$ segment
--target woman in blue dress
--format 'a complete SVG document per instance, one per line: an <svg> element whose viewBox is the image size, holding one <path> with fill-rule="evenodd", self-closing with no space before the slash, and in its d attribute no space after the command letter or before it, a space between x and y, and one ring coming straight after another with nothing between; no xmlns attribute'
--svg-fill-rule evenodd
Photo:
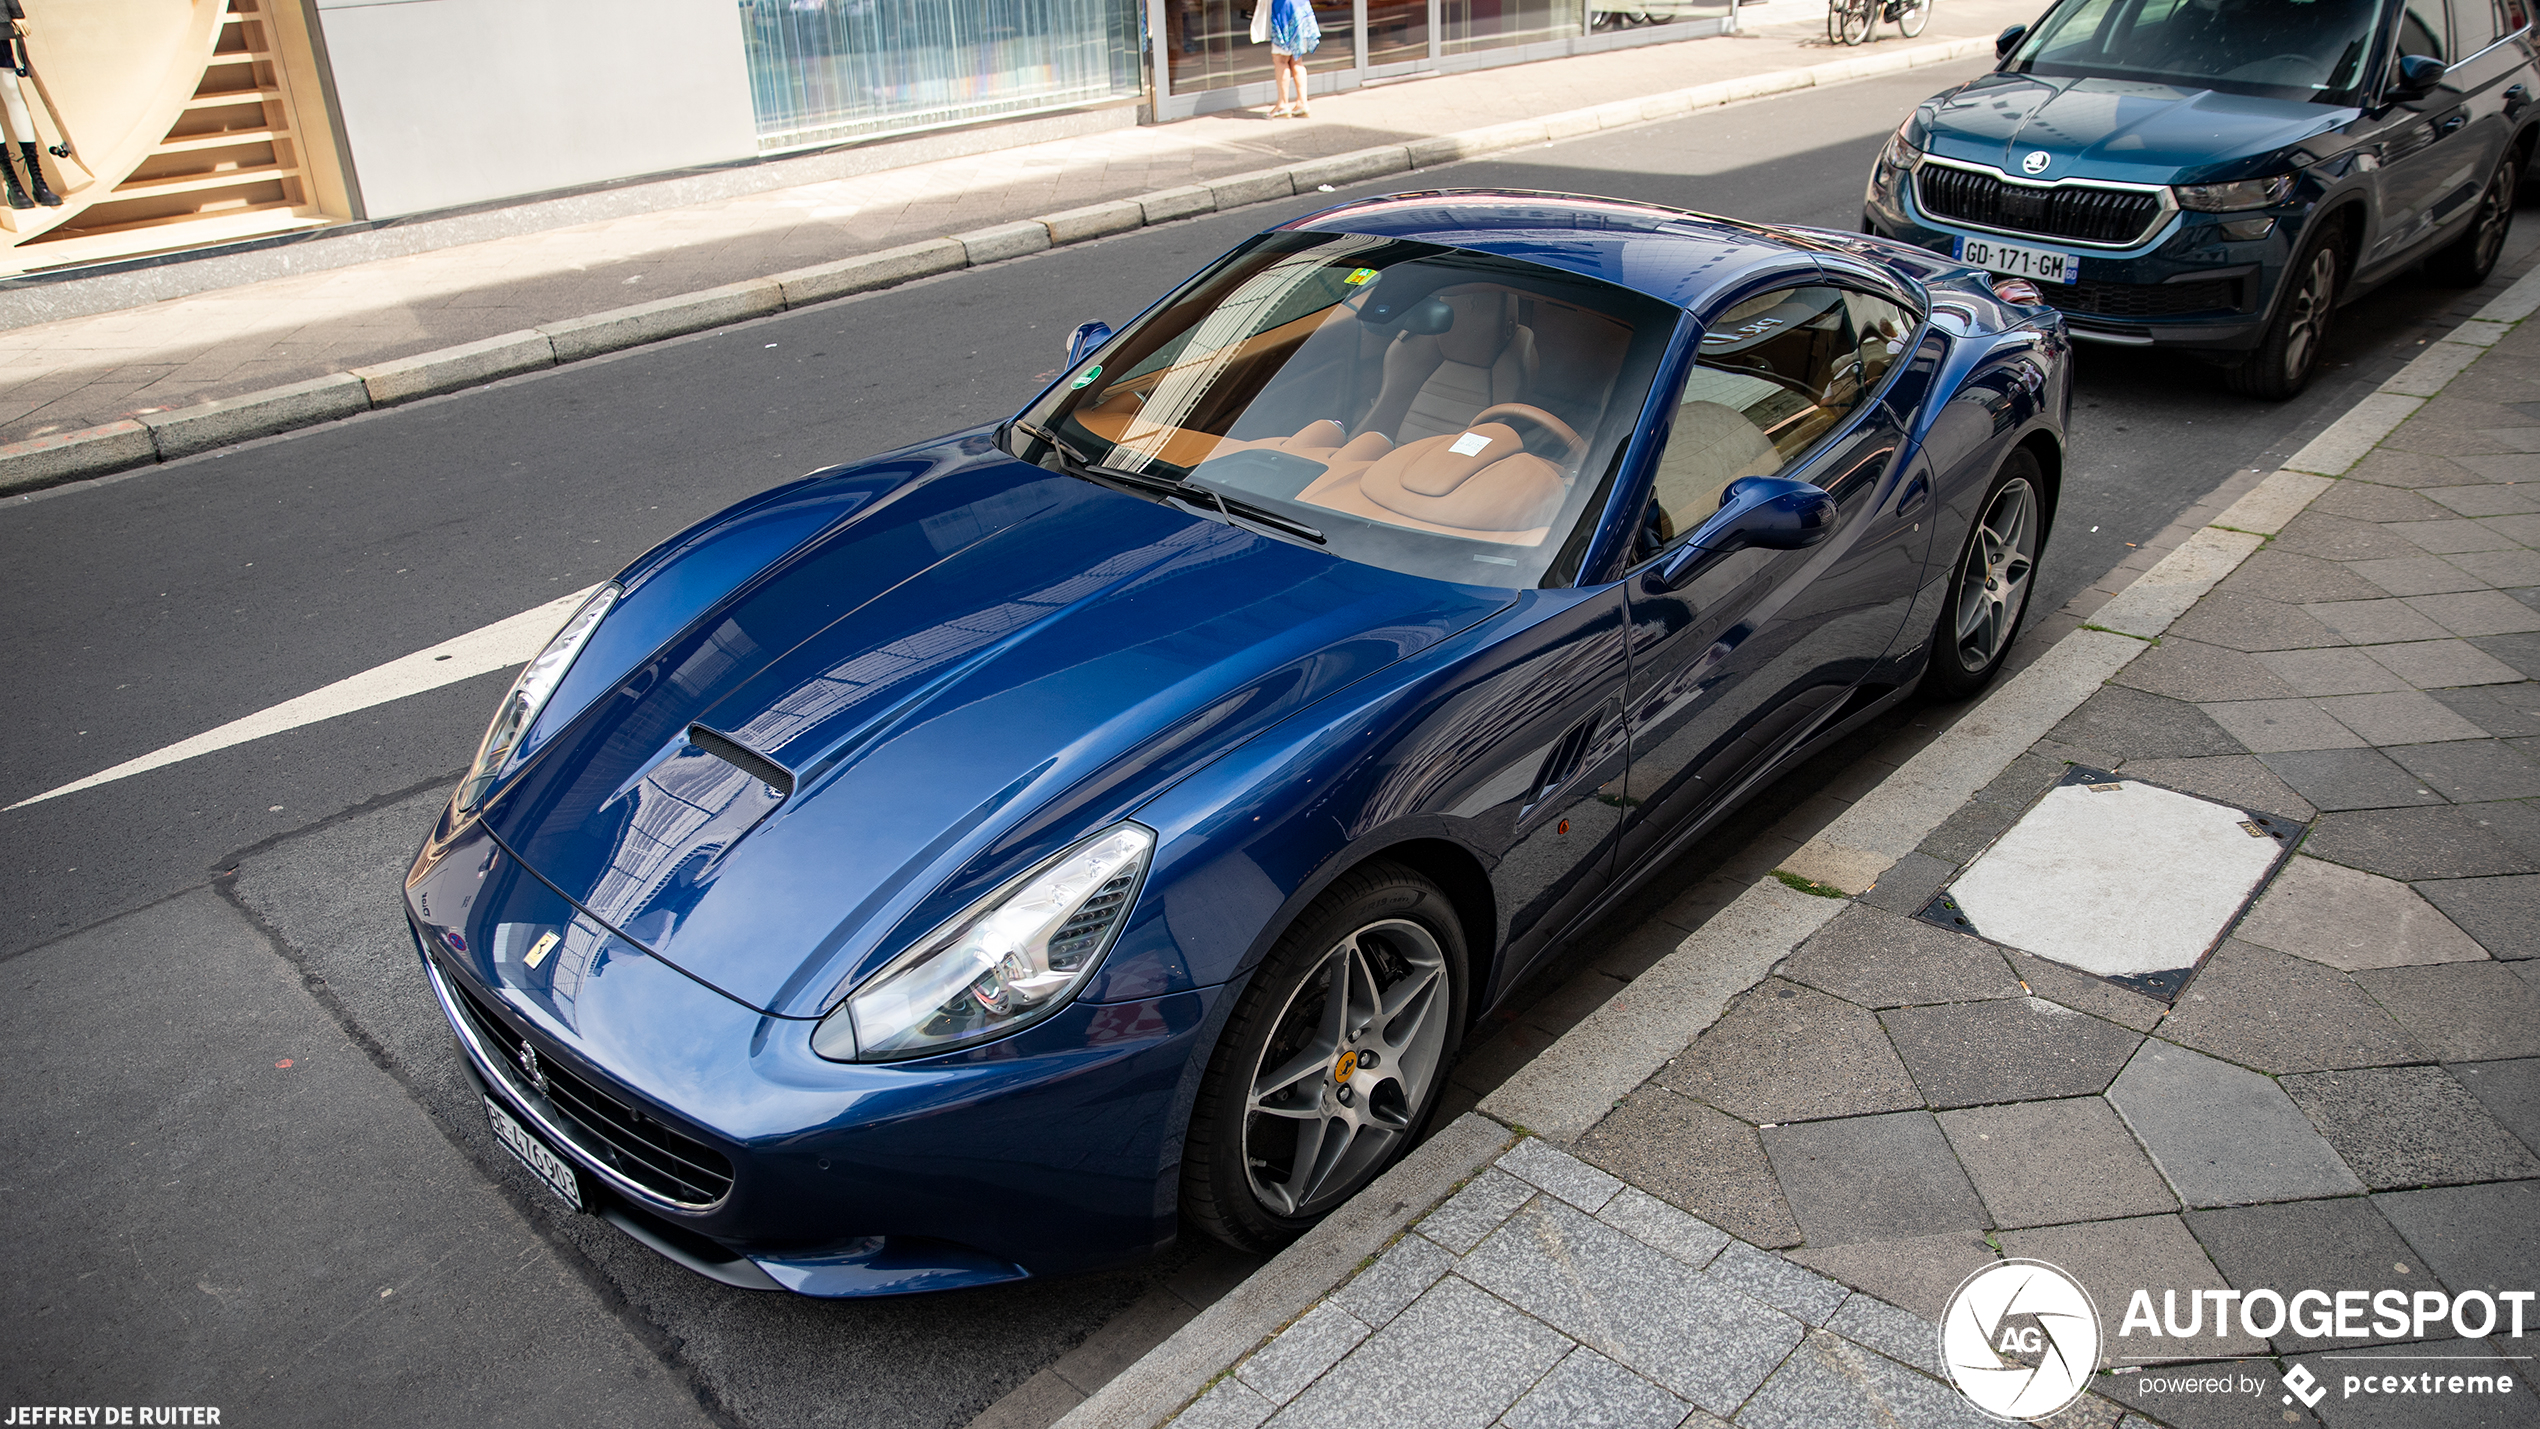
<svg viewBox="0 0 2540 1429"><path fill-rule="evenodd" d="M1303 58L1317 49L1322 35L1309 0L1260 0L1267 36L1272 49L1276 102L1270 117L1311 117L1306 101L1306 72ZM1296 96L1292 104L1288 98L1291 82Z"/></svg>

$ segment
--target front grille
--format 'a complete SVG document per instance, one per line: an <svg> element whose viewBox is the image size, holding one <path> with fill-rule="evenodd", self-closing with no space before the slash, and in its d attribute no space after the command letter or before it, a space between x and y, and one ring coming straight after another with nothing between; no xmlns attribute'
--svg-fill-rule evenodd
<svg viewBox="0 0 2540 1429"><path fill-rule="evenodd" d="M542 1050L539 1065L549 1106L580 1135L579 1147L630 1181L669 1202L694 1207L719 1202L730 1189L734 1178L729 1160L719 1152L600 1090ZM458 977L444 974L441 979L457 996L456 1001L481 1045L506 1064L506 1072L518 1067L525 1038Z"/></svg>
<svg viewBox="0 0 2540 1429"><path fill-rule="evenodd" d="M1926 162L1916 171L1917 199L1924 212L1932 216L1986 228L2108 245L2128 245L2146 236L2162 212L2159 198L2151 192L2070 185L2048 188L2010 183L1996 175Z"/></svg>
<svg viewBox="0 0 2540 1429"><path fill-rule="evenodd" d="M2119 318L2154 317L2242 309L2241 279L2230 278L2198 282L2143 285L2084 280L2067 285L2038 284L2050 304L2065 312Z"/></svg>

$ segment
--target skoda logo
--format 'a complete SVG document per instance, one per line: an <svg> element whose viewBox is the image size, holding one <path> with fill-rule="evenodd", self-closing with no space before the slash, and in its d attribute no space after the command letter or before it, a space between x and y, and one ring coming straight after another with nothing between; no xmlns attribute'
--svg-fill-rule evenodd
<svg viewBox="0 0 2540 1429"><path fill-rule="evenodd" d="M2101 1327L2092 1301L2082 1286L2058 1267L2036 1260L2008 1260L1983 1268L1962 1283L1947 1306L1940 1333L1941 1353L1953 1383L1979 1411L2004 1420L2040 1420L2058 1412L2079 1397L2099 1363Z"/></svg>
<svg viewBox="0 0 2540 1429"><path fill-rule="evenodd" d="M2033 175L2044 172L2052 162L2051 155L2044 150L2030 152L2022 161L2021 167L2025 173Z"/></svg>

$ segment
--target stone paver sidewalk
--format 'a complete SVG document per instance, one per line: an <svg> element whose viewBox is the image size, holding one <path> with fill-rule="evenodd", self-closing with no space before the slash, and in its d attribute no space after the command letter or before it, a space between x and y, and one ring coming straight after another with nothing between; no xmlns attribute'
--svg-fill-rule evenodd
<svg viewBox="0 0 2540 1429"><path fill-rule="evenodd" d="M1796 0L1753 9L1745 33L1398 83L1316 98L1312 121L1268 123L1259 110L1107 132L410 252L397 247L437 228L478 233L505 222L502 213L445 225L424 224L270 250L270 279L89 315L32 321L0 332L0 444L56 434L229 397L551 323L977 228L1306 159L1533 117L1730 78L1882 52L1908 44L1890 36L1861 51L1823 45L1822 11ZM2031 16L2029 0L1951 0L1917 45L1981 36ZM67 294L35 286L12 294L0 309L39 317ZM306 266L355 249L402 253L321 272ZM590 204L622 208L626 195L599 195ZM818 159L785 161L814 172Z"/></svg>
<svg viewBox="0 0 2540 1429"><path fill-rule="evenodd" d="M2540 508L2540 321L2475 322L2383 390L2430 398L2387 434L2259 488L2284 510L2263 541L2223 525L2208 545L2251 552L2130 660L1882 874L1581 1135L1522 1136L1355 1275L1209 1386L1174 1422L1197 1429L1314 1425L1952 1426L1990 1424L1940 1378L1934 1322L1964 1276L2004 1256L2051 1261L2090 1287L2105 1326L2109 1373L2053 1423L2078 1426L2540 1425L2530 1337L2463 1340L2441 1319L2377 1340L2250 1336L2244 1320L2203 1319L2184 1334L2114 1336L2134 1290L2540 1290ZM2190 792L2306 825L2297 850L2171 1002L1913 916L2074 767ZM2310 1410L2277 1391L2299 1356L2324 1381L2387 1371L2505 1370L2517 1387L2483 1399L2326 1399ZM2169 1388L2226 1370L2265 1390L2225 1396ZM2528 279L2496 307L2519 319L2540 296ZM1518 1134L1469 1112L1459 1133Z"/></svg>

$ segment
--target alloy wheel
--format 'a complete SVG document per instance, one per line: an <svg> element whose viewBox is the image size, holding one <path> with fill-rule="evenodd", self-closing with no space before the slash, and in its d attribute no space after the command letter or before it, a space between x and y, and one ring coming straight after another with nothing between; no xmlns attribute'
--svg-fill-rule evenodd
<svg viewBox="0 0 2540 1429"><path fill-rule="evenodd" d="M2331 247L2324 245L2314 253L2297 289L2284 300L2292 306L2283 348L2283 370L2288 379L2297 382L2309 371L2325 331L2334 299L2339 260Z"/></svg>
<svg viewBox="0 0 2540 1429"><path fill-rule="evenodd" d="M1252 1189L1262 1206L1278 1216L1300 1218L1317 1214L1353 1190L1369 1169L1383 1165L1415 1125L1438 1072L1450 1016L1445 954L1434 935L1415 921L1388 919L1369 924L1341 939L1291 994L1253 1071L1245 1105L1242 1154Z"/></svg>
<svg viewBox="0 0 2540 1429"><path fill-rule="evenodd" d="M2509 229L2512 205L2517 185L2516 165L2509 154L2507 162L2501 164L2481 198L2479 208L2474 220L2474 270L2482 275L2491 270L2499 255Z"/></svg>
<svg viewBox="0 0 2540 1429"><path fill-rule="evenodd" d="M2038 545L2038 503L2034 487L2026 479L2013 479L1996 491L1976 529L1956 594L1955 651L1962 668L1972 672L1987 669L2009 641L2024 608Z"/></svg>

